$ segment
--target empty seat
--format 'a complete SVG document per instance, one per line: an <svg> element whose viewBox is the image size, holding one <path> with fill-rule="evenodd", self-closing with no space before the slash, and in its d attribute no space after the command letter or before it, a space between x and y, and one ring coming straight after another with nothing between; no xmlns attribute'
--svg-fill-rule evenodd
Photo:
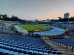
<svg viewBox="0 0 74 55"><path fill-rule="evenodd" d="M4 53L5 55L9 55L8 54L10 51L9 50L5 50Z"/></svg>
<svg viewBox="0 0 74 55"><path fill-rule="evenodd" d="M4 53L5 49L1 49L0 47L0 54L3 55L4 55Z"/></svg>
<svg viewBox="0 0 74 55"><path fill-rule="evenodd" d="M19 55L26 55L24 53L20 53Z"/></svg>
<svg viewBox="0 0 74 55"><path fill-rule="evenodd" d="M14 55L19 55L19 52L14 52Z"/></svg>
<svg viewBox="0 0 74 55"><path fill-rule="evenodd" d="M21 55L26 54L24 55L28 54L33 55L38 55L36 54L41 55L49 55L47 54L53 50L54 52L55 50L56 49L52 48L53 47L44 42L41 38L37 38L33 37L23 36L24 37L19 36L15 35L17 36L0 36L0 50L1 48L0 53L2 54L15 55Z"/></svg>
<svg viewBox="0 0 74 55"><path fill-rule="evenodd" d="M29 50L29 53L32 54L33 54L33 50Z"/></svg>
<svg viewBox="0 0 74 55"><path fill-rule="evenodd" d="M38 53L38 51L34 51L33 54L37 55Z"/></svg>
<svg viewBox="0 0 74 55"><path fill-rule="evenodd" d="M38 52L38 55L43 55L43 52Z"/></svg>
<svg viewBox="0 0 74 55"><path fill-rule="evenodd" d="M12 55L13 55L14 51L11 51L7 54Z"/></svg>
<svg viewBox="0 0 74 55"><path fill-rule="evenodd" d="M43 55L48 55L47 51L46 53L45 51Z"/></svg>

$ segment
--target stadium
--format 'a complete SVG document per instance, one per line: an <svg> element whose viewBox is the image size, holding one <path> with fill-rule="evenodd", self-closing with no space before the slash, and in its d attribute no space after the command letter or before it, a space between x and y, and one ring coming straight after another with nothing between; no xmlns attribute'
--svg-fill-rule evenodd
<svg viewBox="0 0 74 55"><path fill-rule="evenodd" d="M71 24L68 25L63 23L64 24L57 23L59 24L53 23L52 25L42 24L30 24L32 23L28 24L27 23L25 24L20 23L22 22L12 21L5 21L1 20L0 23L0 28L1 26L0 31L1 29L0 34L0 54L3 55L63 55L74 54L74 50L72 49L74 49L74 45L73 42L74 44L74 39L73 34L74 36L73 32L74 28L73 30L73 25Z"/></svg>
<svg viewBox="0 0 74 55"><path fill-rule="evenodd" d="M73 7L74 3L74 0L0 0L0 55L74 55L74 5Z"/></svg>
<svg viewBox="0 0 74 55"><path fill-rule="evenodd" d="M63 52L62 52L52 46L50 43L51 42L54 41L55 43L57 39L52 38L54 37L57 38L55 37L61 38L57 36L59 36L64 34L65 32L65 30L60 28L55 27L50 25L44 25L38 24L40 25L31 25L33 24L28 25L30 24L22 25L23 24L19 25L21 24L15 25L14 26L14 22L12 23L8 21L9 22L3 21L0 22L5 24L4 25L2 24L0 25L4 28L0 30L2 30L1 34L2 33L0 36L0 44L1 42L0 47L1 47L0 50L0 54L5 55L62 55L65 53ZM47 40L48 40L51 40L49 43L49 41L48 42L47 44ZM32 33L32 35L28 35L31 34ZM21 33L23 34L18 34ZM11 26L11 30L10 28ZM39 34L39 38L38 36Z"/></svg>

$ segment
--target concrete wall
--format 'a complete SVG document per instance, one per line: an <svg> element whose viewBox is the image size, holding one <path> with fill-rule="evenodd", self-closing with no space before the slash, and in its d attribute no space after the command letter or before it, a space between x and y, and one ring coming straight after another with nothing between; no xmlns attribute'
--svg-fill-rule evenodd
<svg viewBox="0 0 74 55"><path fill-rule="evenodd" d="M28 35L28 31L18 26L14 26L18 32L19 32L25 35Z"/></svg>

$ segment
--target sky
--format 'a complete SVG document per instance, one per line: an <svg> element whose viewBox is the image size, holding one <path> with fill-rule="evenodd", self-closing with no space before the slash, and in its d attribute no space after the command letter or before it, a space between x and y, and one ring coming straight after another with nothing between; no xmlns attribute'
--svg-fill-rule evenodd
<svg viewBox="0 0 74 55"><path fill-rule="evenodd" d="M20 19L33 20L37 19L41 20L46 19L57 19L57 17L64 17L64 13L69 12L70 14L70 16L74 16L74 0L0 0L0 14L6 14L10 17L13 15L19 17Z"/></svg>

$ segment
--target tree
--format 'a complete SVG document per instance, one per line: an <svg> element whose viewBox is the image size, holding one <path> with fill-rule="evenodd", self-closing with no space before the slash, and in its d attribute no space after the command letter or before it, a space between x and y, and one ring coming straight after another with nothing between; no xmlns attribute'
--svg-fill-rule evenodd
<svg viewBox="0 0 74 55"><path fill-rule="evenodd" d="M7 15L8 14L1 15L0 13L0 20L12 21L22 21L22 19L20 19L16 16L13 15L10 19Z"/></svg>
<svg viewBox="0 0 74 55"><path fill-rule="evenodd" d="M10 20L13 21L19 21L19 18L16 16L12 16Z"/></svg>

